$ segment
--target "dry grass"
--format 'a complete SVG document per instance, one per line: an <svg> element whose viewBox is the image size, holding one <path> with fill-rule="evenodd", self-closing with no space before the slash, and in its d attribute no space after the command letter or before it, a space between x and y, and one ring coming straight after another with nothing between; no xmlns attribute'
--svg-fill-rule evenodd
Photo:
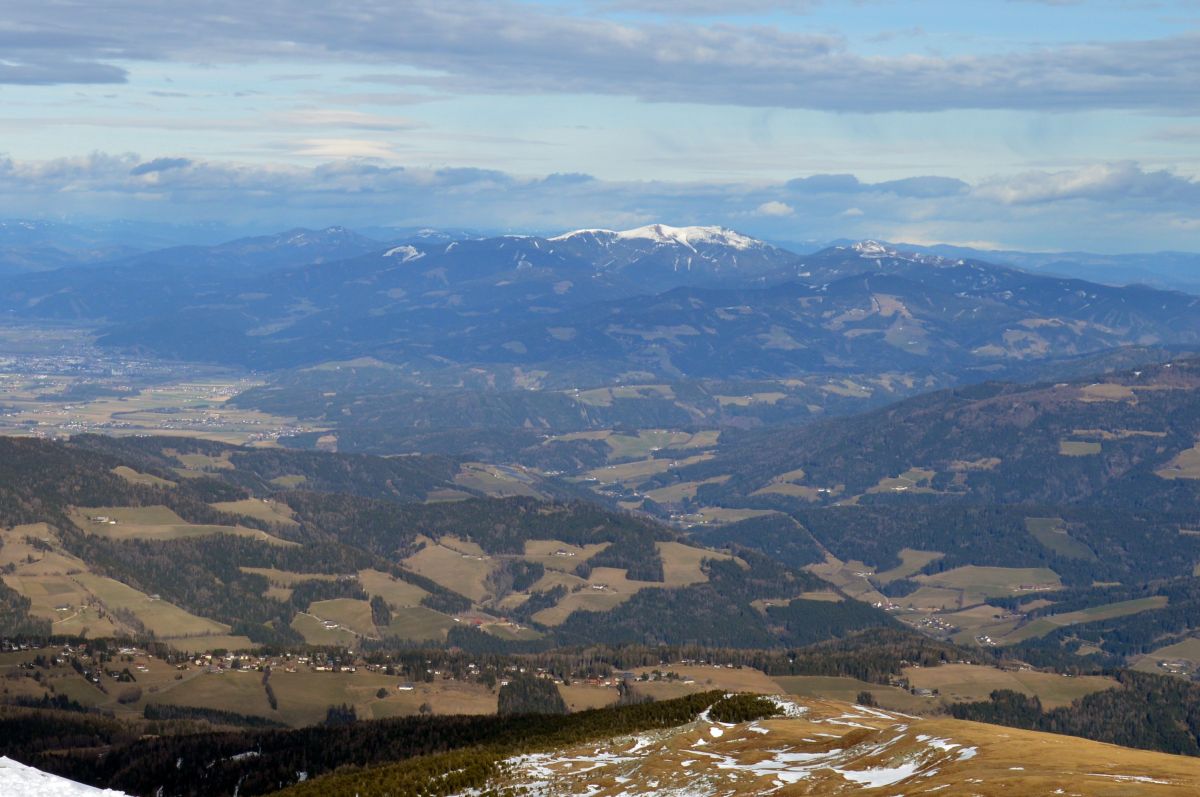
<svg viewBox="0 0 1200 797"><path fill-rule="evenodd" d="M775 510L715 507L703 507L695 513L696 522L711 524L737 523L743 520L777 514Z"/></svg>
<svg viewBox="0 0 1200 797"><path fill-rule="evenodd" d="M368 601L345 598L339 598L313 602L308 608L308 613L323 621L337 623L339 627L362 636L376 636L376 630L372 618L371 608Z"/></svg>
<svg viewBox="0 0 1200 797"><path fill-rule="evenodd" d="M417 641L430 640L445 640L449 629L455 625L454 619L446 615L426 607L414 606L393 611L391 624L383 632L385 636Z"/></svg>
<svg viewBox="0 0 1200 797"><path fill-rule="evenodd" d="M166 487L174 487L178 483L155 476L138 472L127 466L122 465L112 469L113 473L134 484L149 486Z"/></svg>
<svg viewBox="0 0 1200 797"><path fill-rule="evenodd" d="M124 609L132 612L142 624L157 635L166 636L198 636L208 634L228 634L230 626L191 614L180 608L160 599L155 598L115 580L87 573L80 573L73 578L111 611Z"/></svg>
<svg viewBox="0 0 1200 797"><path fill-rule="evenodd" d="M1131 387L1114 383L1097 383L1081 388L1081 400L1086 402L1109 401L1126 401L1136 403L1136 395Z"/></svg>
<svg viewBox="0 0 1200 797"><path fill-rule="evenodd" d="M1170 480L1179 479L1200 479L1200 445L1199 445L1179 453L1162 468L1156 471L1156 475L1161 478Z"/></svg>
<svg viewBox="0 0 1200 797"><path fill-rule="evenodd" d="M490 497L507 497L522 496L540 498L545 496L534 486L538 478L520 466L494 465L483 463L464 463L454 479L455 483L465 488L479 491Z"/></svg>
<svg viewBox="0 0 1200 797"><path fill-rule="evenodd" d="M969 797L1040 797L1057 794L1079 797L1188 797L1200 792L1200 762L1193 758L1122 748L1078 738L941 718L913 718L826 700L805 699L801 716L719 726L701 720L671 729L587 743L512 762L486 787L489 792L608 796L638 794L719 794L725 797L757 797L764 794L793 795L878 794L883 796L936 794Z"/></svg>
<svg viewBox="0 0 1200 797"><path fill-rule="evenodd" d="M1082 696L1116 686L1115 679L1098 676L1086 676L1070 677L1058 674L1033 671L1007 671L988 666L965 664L947 664L942 666L925 668L913 667L904 668L903 674L914 687L938 690L940 699L947 702L963 702L987 700L993 690L1007 689L1038 697L1049 708L1067 705Z"/></svg>
<svg viewBox="0 0 1200 797"><path fill-rule="evenodd" d="M364 589L371 596L380 596L394 609L415 606L429 593L417 586L393 577L389 574L371 569L366 569L358 572L358 578Z"/></svg>
<svg viewBox="0 0 1200 797"><path fill-rule="evenodd" d="M1102 452L1102 444L1098 442L1066 440L1059 440L1059 455L1075 457L1097 455Z"/></svg>
<svg viewBox="0 0 1200 797"><path fill-rule="evenodd" d="M540 563L549 570L568 572L574 571L578 565L608 547L608 543L601 543L583 546L576 546L556 540L526 540L522 558L528 561Z"/></svg>
<svg viewBox="0 0 1200 797"><path fill-rule="evenodd" d="M944 556L942 552L932 551L926 551L904 548L899 553L901 564L889 570L881 572L875 574L874 579L879 583L884 584L916 574L928 564Z"/></svg>
<svg viewBox="0 0 1200 797"><path fill-rule="evenodd" d="M132 540L164 541L225 534L245 537L270 544L290 546L296 544L279 538L260 530L239 526L206 525L189 523L165 506L148 506L144 507L81 507L73 509L69 515L72 522L86 533L119 541ZM108 518L104 522L97 518Z"/></svg>
<svg viewBox="0 0 1200 797"><path fill-rule="evenodd" d="M887 709L909 712L920 712L930 710L936 703L935 699L915 696L902 688L863 681L848 677L824 676L781 676L774 679L784 693L804 697L813 697L855 703L860 692L869 691L875 697L879 705Z"/></svg>
<svg viewBox="0 0 1200 797"><path fill-rule="evenodd" d="M487 578L497 564L491 557L457 551L441 543L429 545L401 562L405 567L477 602L482 601L489 594L485 584Z"/></svg>
<svg viewBox="0 0 1200 797"><path fill-rule="evenodd" d="M312 645L335 646L353 648L357 640L357 636L354 632L342 627L327 628L321 619L310 614L304 613L297 613L293 618L290 624L291 628L301 635L307 643Z"/></svg>
<svg viewBox="0 0 1200 797"><path fill-rule="evenodd" d="M986 601L987 597L1016 595L1048 589L1061 589L1061 580L1057 574L1047 568L1017 568L985 567L968 565L933 575L916 576L915 581L931 586L961 590L964 596L963 606Z"/></svg>
<svg viewBox="0 0 1200 797"><path fill-rule="evenodd" d="M1004 644L1015 644L1029 639L1041 637L1061 627L1122 617L1166 606L1168 602L1166 596L1153 596L1145 598L1102 605L1067 613L1044 616L1009 633L1000 640Z"/></svg>
<svg viewBox="0 0 1200 797"><path fill-rule="evenodd" d="M600 708L616 703L619 698L618 690L614 687L595 686L586 684L576 683L566 686L560 683L557 687L569 710L573 712L589 709Z"/></svg>
<svg viewBox="0 0 1200 797"><path fill-rule="evenodd" d="M680 587L703 582L709 580L701 568L702 560L709 559L730 560L735 559L731 555L694 547L677 542L657 542L656 546L664 565L664 582L659 586Z"/></svg>
<svg viewBox="0 0 1200 797"><path fill-rule="evenodd" d="M285 504L279 502L263 499L246 499L232 502L221 502L210 504L213 508L227 513L245 516L284 526L294 526L298 525L293 511Z"/></svg>
<svg viewBox="0 0 1200 797"><path fill-rule="evenodd" d="M293 587L297 584L306 581L333 581L338 580L339 576L331 574L303 573L267 568L243 566L239 568L243 572L265 576L271 584L283 587Z"/></svg>
<svg viewBox="0 0 1200 797"><path fill-rule="evenodd" d="M686 482L681 482L645 492L645 496L658 503L668 504L681 501L685 499L695 499L698 491L702 486L712 484L722 484L732 478L728 475L722 475L700 481Z"/></svg>

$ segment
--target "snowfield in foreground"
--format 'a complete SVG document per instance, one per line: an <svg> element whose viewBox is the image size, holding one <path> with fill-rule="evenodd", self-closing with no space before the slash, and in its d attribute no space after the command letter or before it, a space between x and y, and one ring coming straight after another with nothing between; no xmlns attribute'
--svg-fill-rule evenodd
<svg viewBox="0 0 1200 797"><path fill-rule="evenodd" d="M59 777L25 765L6 757L0 757L0 794L4 797L127 797L124 792L96 788Z"/></svg>

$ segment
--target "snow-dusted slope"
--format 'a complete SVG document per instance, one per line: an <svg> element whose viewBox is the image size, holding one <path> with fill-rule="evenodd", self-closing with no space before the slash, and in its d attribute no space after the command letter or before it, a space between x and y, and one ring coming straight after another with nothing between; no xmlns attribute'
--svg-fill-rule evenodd
<svg viewBox="0 0 1200 797"><path fill-rule="evenodd" d="M566 241L583 238L601 241L639 241L662 245L679 245L695 250L698 245L708 245L723 246L741 250L756 248L773 248L763 242L720 226L697 226L677 227L661 224L654 224L623 231L599 229L587 229L570 232L551 238L550 241Z"/></svg>
<svg viewBox="0 0 1200 797"><path fill-rule="evenodd" d="M548 241L555 249L592 264L597 274L617 281L623 277L634 280L640 288L653 292L680 286L748 285L761 284L765 281L784 281L798 276L796 255L738 232L719 226L694 226L676 227L663 224L653 224L627 230L583 229L552 237Z"/></svg>
<svg viewBox="0 0 1200 797"><path fill-rule="evenodd" d="M1181 797L1195 795L1200 784L1200 766L1191 758L1115 747L1081 739L940 718L922 718L862 706L812 700L800 704L778 698L784 717L739 724L717 723L704 715L688 725L510 758L488 787L539 797L739 797L811 795L962 795L1030 797L1059 794L1080 797ZM454 797L480 794L476 789Z"/></svg>
<svg viewBox="0 0 1200 797"><path fill-rule="evenodd" d="M0 757L0 794L4 797L126 797L125 793L106 789L100 789L59 777L25 765L6 757Z"/></svg>

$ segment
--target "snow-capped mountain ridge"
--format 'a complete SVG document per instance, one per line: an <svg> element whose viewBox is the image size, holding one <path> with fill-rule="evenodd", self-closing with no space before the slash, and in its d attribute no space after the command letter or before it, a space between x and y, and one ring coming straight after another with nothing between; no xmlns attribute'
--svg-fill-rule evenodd
<svg viewBox="0 0 1200 797"><path fill-rule="evenodd" d="M619 241L647 241L660 245L679 245L695 251L697 245L707 245L724 246L742 250L754 248L775 248L763 242L724 227L716 226L696 226L678 227L657 223L628 230L618 231L603 229L582 229L552 237L548 240L559 242L588 237L598 240Z"/></svg>

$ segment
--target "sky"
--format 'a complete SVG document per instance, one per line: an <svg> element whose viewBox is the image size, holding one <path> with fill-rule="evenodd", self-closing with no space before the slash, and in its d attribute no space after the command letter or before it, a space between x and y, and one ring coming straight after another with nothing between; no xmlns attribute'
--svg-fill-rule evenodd
<svg viewBox="0 0 1200 797"><path fill-rule="evenodd" d="M647 223L720 224L771 240L810 241L856 238L1037 250L1200 251L1200 0L484 0L255 0L5 0L0 18L0 216L219 223L266 231L295 226L426 226L551 233L581 227L627 228Z"/></svg>

